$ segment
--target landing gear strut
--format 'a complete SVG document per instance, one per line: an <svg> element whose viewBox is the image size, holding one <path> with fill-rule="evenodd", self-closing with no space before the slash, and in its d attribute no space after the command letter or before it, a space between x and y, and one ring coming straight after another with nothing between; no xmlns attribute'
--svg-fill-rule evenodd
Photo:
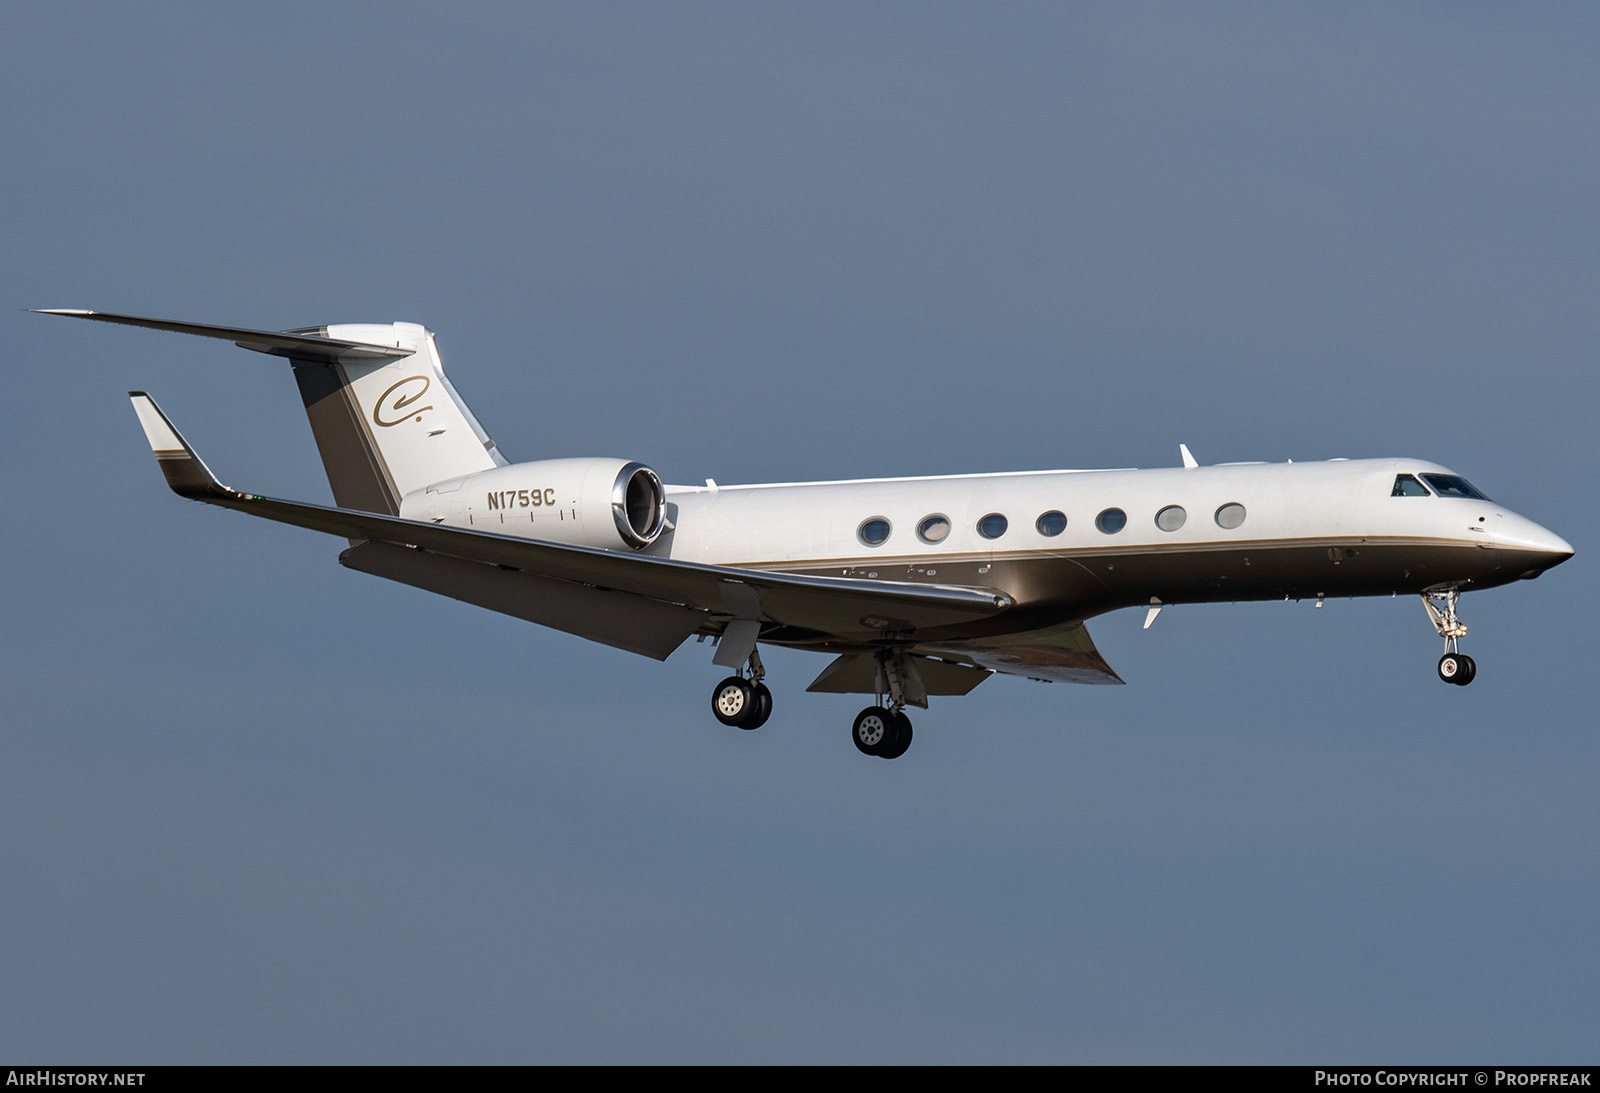
<svg viewBox="0 0 1600 1093"><path fill-rule="evenodd" d="M1476 674L1475 659L1458 651L1458 639L1467 634L1467 626L1457 617L1456 608L1460 593L1457 589L1445 592L1422 593L1422 601L1431 621L1445 643L1444 655L1439 660L1437 670L1440 679L1445 682L1463 686L1471 683Z"/></svg>

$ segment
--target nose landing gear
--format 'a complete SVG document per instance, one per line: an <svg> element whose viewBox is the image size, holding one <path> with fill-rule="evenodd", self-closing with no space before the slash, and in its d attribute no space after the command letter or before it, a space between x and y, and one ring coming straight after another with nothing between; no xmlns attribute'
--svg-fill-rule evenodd
<svg viewBox="0 0 1600 1093"><path fill-rule="evenodd" d="M1474 658L1458 651L1458 639L1467 634L1467 626L1459 620L1456 610L1460 590L1422 593L1422 602L1436 630L1445 641L1445 651L1437 666L1438 677L1443 681L1461 686L1469 685L1477 674Z"/></svg>
<svg viewBox="0 0 1600 1093"><path fill-rule="evenodd" d="M1438 665L1438 676L1445 682L1463 686L1469 684L1476 675L1475 661L1469 655L1451 652L1442 656Z"/></svg>

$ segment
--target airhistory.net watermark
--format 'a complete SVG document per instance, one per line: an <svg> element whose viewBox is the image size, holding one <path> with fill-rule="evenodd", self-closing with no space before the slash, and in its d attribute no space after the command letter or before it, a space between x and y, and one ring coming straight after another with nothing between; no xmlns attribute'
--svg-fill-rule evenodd
<svg viewBox="0 0 1600 1093"><path fill-rule="evenodd" d="M8 1070L5 1082L6 1087L48 1087L71 1086L105 1087L118 1086L140 1086L144 1084L145 1072L117 1071L91 1071L72 1069L27 1068Z"/></svg>

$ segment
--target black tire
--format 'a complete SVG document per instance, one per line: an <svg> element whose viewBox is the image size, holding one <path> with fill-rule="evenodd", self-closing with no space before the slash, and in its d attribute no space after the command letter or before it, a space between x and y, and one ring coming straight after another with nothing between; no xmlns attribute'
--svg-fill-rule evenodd
<svg viewBox="0 0 1600 1093"><path fill-rule="evenodd" d="M909 748L912 742L913 734L911 723L908 717L902 712L891 714L895 720L895 730L892 741L881 747L877 754L882 758L889 759L896 759L903 755Z"/></svg>
<svg viewBox="0 0 1600 1093"><path fill-rule="evenodd" d="M739 727L746 730L755 730L765 724L771 714L773 706L773 700L770 690L762 683L758 682L753 685L753 704L751 716L746 722L740 724Z"/></svg>
<svg viewBox="0 0 1600 1093"><path fill-rule="evenodd" d="M741 677L733 676L725 679L717 685L713 692L712 707L714 715L722 724L733 727L741 727L759 711L755 693L749 682Z"/></svg>
<svg viewBox="0 0 1600 1093"><path fill-rule="evenodd" d="M1447 683L1462 685L1465 680L1469 658L1457 653L1447 653L1439 659L1437 670L1440 679Z"/></svg>
<svg viewBox="0 0 1600 1093"><path fill-rule="evenodd" d="M852 739L858 750L867 755L876 756L881 755L886 742L892 742L897 728L894 715L884 708L875 706L863 710L854 721L852 728Z"/></svg>
<svg viewBox="0 0 1600 1093"><path fill-rule="evenodd" d="M1476 674L1476 667L1475 660L1469 655L1462 655L1461 658L1464 663L1464 671L1461 676L1453 681L1462 686L1466 686L1474 681Z"/></svg>

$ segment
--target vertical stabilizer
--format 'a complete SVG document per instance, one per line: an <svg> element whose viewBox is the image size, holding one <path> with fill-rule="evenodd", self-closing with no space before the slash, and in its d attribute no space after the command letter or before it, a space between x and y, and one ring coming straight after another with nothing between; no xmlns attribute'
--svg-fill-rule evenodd
<svg viewBox="0 0 1600 1093"><path fill-rule="evenodd" d="M373 345L389 345L412 352L391 360L312 359L289 353L310 424L338 507L396 515L403 497L431 484L507 464L445 375L432 332L417 324L397 323L389 325L342 325L293 332Z"/></svg>

